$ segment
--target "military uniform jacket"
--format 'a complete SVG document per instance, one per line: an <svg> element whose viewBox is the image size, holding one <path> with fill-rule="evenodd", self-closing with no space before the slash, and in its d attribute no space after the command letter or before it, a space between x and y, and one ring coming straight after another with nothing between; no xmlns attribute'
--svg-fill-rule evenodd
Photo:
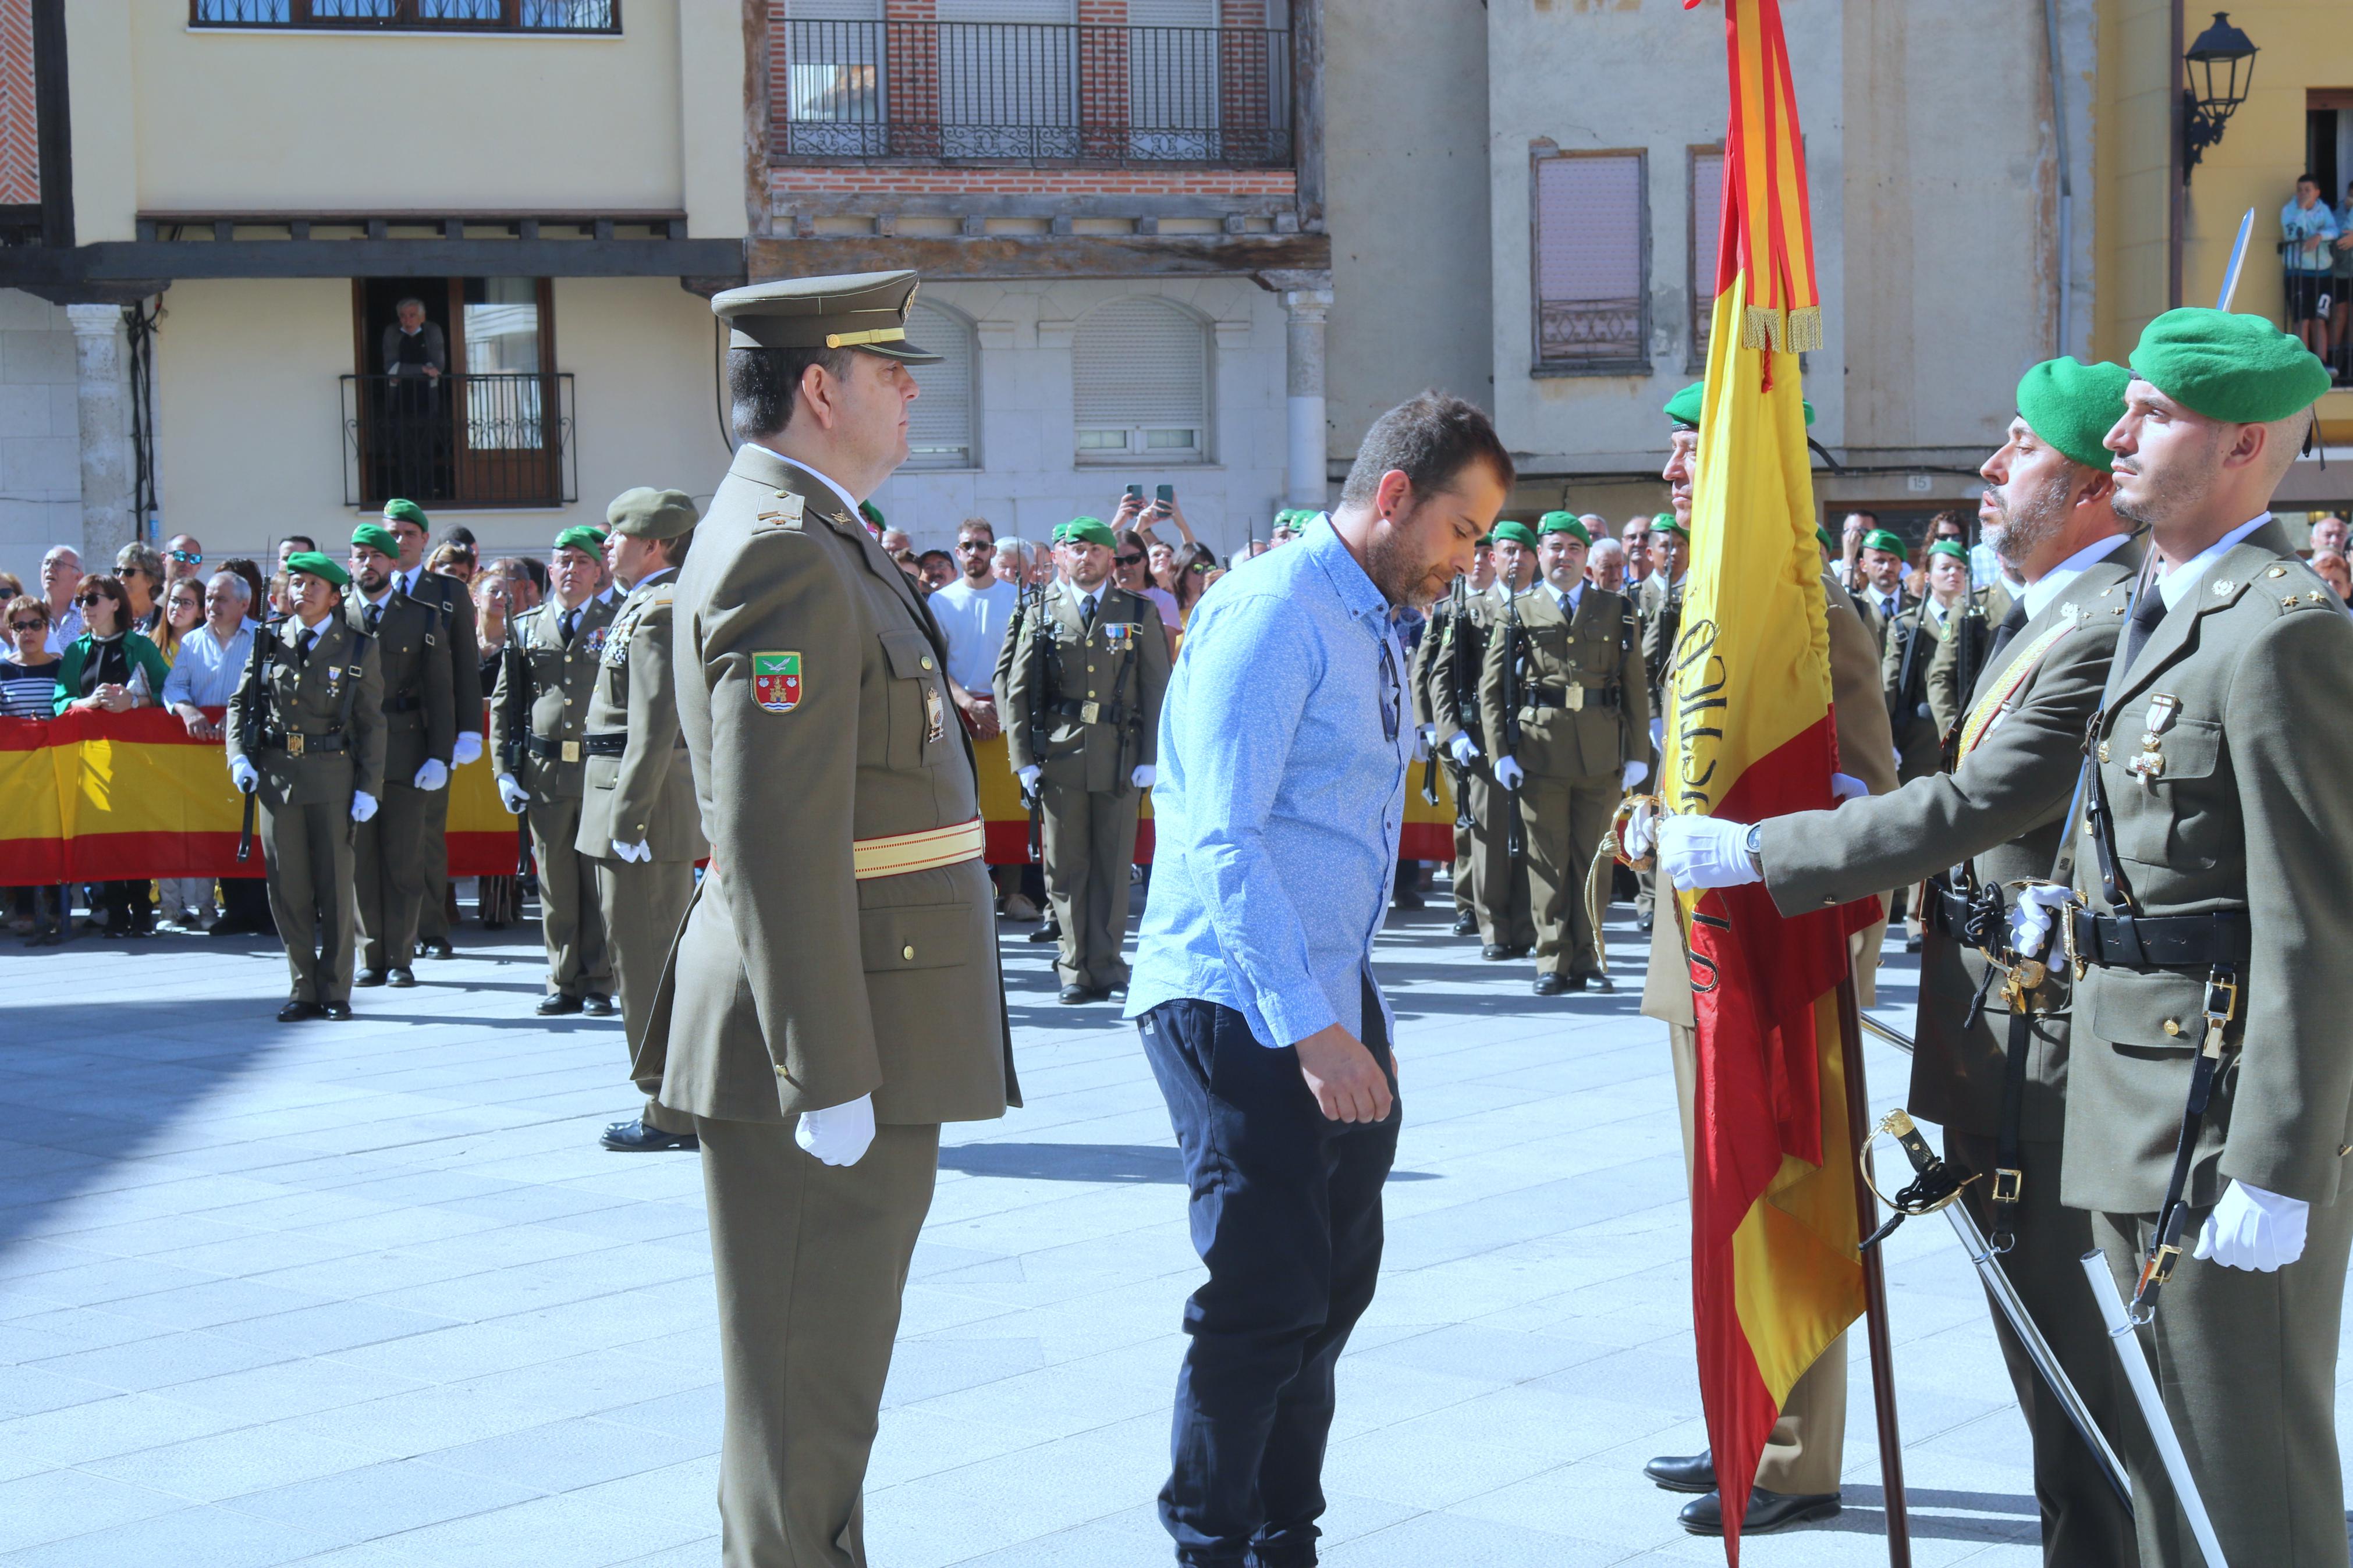
<svg viewBox="0 0 2353 1568"><path fill-rule="evenodd" d="M268 668L266 723L274 735L253 752L244 746L244 734L259 696L256 674L249 662L228 707L224 730L227 757L251 762L260 777L260 798L273 807L348 802L355 790L381 799L385 761L381 673L375 646L332 613L320 621L320 634L306 661L300 652L301 620L291 616L255 635L274 640ZM297 757L282 738L299 732L307 741L332 735L340 722L346 743L339 752L309 749ZM344 691L356 687L345 718Z"/></svg>
<svg viewBox="0 0 2353 1568"><path fill-rule="evenodd" d="M2138 552L2127 544L2084 570L2009 645L2000 667L1982 673L1971 704L1996 700L1995 720L1954 771L1915 779L1893 793L1844 802L1832 812L1800 812L1767 820L1758 835L1767 889L1783 914L1792 916L1910 883L1968 860L1981 884L2049 877L2081 763L2081 738L2105 681ZM1932 924L1923 942L1921 988L1908 1104L1914 1115L1987 1137L1998 1136L2010 1017L2000 992L1988 991L1980 1022L1965 1030L1963 1020L1987 973L1984 956ZM2028 1139L2056 1140L2063 1130L2068 1039L2066 969L2054 964L2051 984L2039 994L2020 1131ZM2037 645L2062 626L2069 628L2038 655Z"/></svg>
<svg viewBox="0 0 2353 1568"><path fill-rule="evenodd" d="M1873 637L1876 655L1883 657L1889 639L1891 618L1883 612L1879 596L1875 590L1850 590L1851 599L1858 615ZM1919 598L1899 586L1898 592L1896 618L1918 605Z"/></svg>
<svg viewBox="0 0 2353 1568"><path fill-rule="evenodd" d="M1649 694L1639 649L1632 607L1624 596L1588 584L1582 588L1573 623L1564 616L1556 592L1546 584L1519 596L1516 637L1507 617L1488 640L1479 695L1482 721L1495 756L1510 753L1531 774L1584 779L1616 773L1628 758L1649 755ZM1516 744L1508 740L1504 702L1508 647L1518 649L1521 668L1512 676L1519 733Z"/></svg>
<svg viewBox="0 0 2353 1568"><path fill-rule="evenodd" d="M450 669L450 687L457 730L480 731L483 722L485 694L480 686L480 659L475 613L468 584L446 574L418 572L410 597L433 607L439 619L436 642L447 650Z"/></svg>
<svg viewBox="0 0 2353 1568"><path fill-rule="evenodd" d="M667 574L656 582L640 584L627 596L606 630L586 710L585 735L627 734L622 754L589 754L584 763L582 809L575 847L582 854L610 859L613 841L648 844L654 861L691 862L708 852L688 751L681 728L673 669L673 612L677 578ZM767 791L774 792L782 781L769 781Z"/></svg>
<svg viewBox="0 0 2353 1568"><path fill-rule="evenodd" d="M1926 674L1926 700L1941 742L1968 710L1968 700L1985 673L1991 644L2000 623L2010 612L2013 602L2000 584L1972 596L1978 609L1971 614L1965 605L1957 605L1939 637ZM1970 692L1962 690L1961 655L1967 650Z"/></svg>
<svg viewBox="0 0 2353 1568"><path fill-rule="evenodd" d="M1670 586L1662 573L1655 572L1643 578L1635 595L1649 699L1652 712L1662 711L1666 670L1680 632L1681 613L1687 578Z"/></svg>
<svg viewBox="0 0 2353 1568"><path fill-rule="evenodd" d="M1467 595L1465 615L1447 617L1429 673L1430 719L1440 748L1448 747L1456 734L1471 730L1483 757L1493 755L1480 716L1479 676L1493 630L1504 616L1507 591L1501 578L1484 590ZM1457 671L1469 675L1468 681L1461 679Z"/></svg>
<svg viewBox="0 0 2353 1568"><path fill-rule="evenodd" d="M1895 742L1907 774L1934 770L1937 764L1942 731L1936 721L1928 692L1928 671L1943 641L1943 627L1930 616L1926 604L1915 604L1905 611L1889 627L1882 656L1882 679ZM1924 639L1908 672L1905 669L1909 646L1915 636Z"/></svg>
<svg viewBox="0 0 2353 1568"><path fill-rule="evenodd" d="M859 879L854 842L961 826L980 817L974 754L946 698L944 640L913 587L820 478L747 444L717 489L676 585L673 615L679 717L712 859L670 956L635 1076L662 1073L661 1103L702 1117L764 1122L871 1095L878 1121L911 1124L993 1118L1018 1100L998 966L991 882L980 858Z"/></svg>
<svg viewBox="0 0 2353 1568"><path fill-rule="evenodd" d="M409 598L395 586L384 598L372 638L382 676L382 710L385 737L382 775L394 784L407 785L427 758L449 764L457 727L452 700L451 670L438 612L427 605ZM346 595L342 615L353 629L364 630L370 604L355 591Z"/></svg>
<svg viewBox="0 0 2353 1568"><path fill-rule="evenodd" d="M1092 793L1125 793L1134 766L1155 763L1160 709L1170 672L1166 637L1155 605L1106 581L1101 587L1092 628L1085 628L1080 614L1084 593L1072 582L1058 582L1048 590L1038 619L1026 625L1008 671L1005 724L1014 769L1039 763L1059 776L1083 772L1082 787ZM1043 726L1043 748L1032 744L1039 719ZM1083 710L1094 704L1098 717L1091 721Z"/></svg>
<svg viewBox="0 0 2353 1568"><path fill-rule="evenodd" d="M489 748L500 771L509 771L540 802L582 797L586 758L579 744L586 731L590 699L617 602L594 595L578 608L575 633L568 646L561 637L562 606L552 600L514 618L491 702ZM545 757L525 742L526 734L565 748ZM511 770L507 762L509 745L519 744L521 754ZM517 701L522 705L522 724L515 723Z"/></svg>
<svg viewBox="0 0 2353 1568"><path fill-rule="evenodd" d="M2319 1205L2338 1197L2353 1100L2353 1057L2346 1022L2353 1003L2353 622L2272 520L2219 557L2151 634L2131 666L2112 670L2096 733L2097 764L2126 893L2147 918L2244 908L2252 922L2252 960L2242 967L2237 1013L2226 1031L2229 1055L2204 1124L2188 1201L2211 1205L2228 1177ZM2165 1193L2201 1023L2206 965L2182 969L2091 967L2077 986L2063 1198L2070 1206L2119 1213L2156 1212ZM2087 833L2078 854L2074 884L2094 909L2105 909L2095 850Z"/></svg>

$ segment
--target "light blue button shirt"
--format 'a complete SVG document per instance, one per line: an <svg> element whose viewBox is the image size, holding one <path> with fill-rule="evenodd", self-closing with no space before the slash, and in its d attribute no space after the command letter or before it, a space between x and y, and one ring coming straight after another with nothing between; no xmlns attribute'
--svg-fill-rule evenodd
<svg viewBox="0 0 2353 1568"><path fill-rule="evenodd" d="M1337 1022L1363 1038L1362 1002L1373 941L1384 921L1394 877L1413 735L1392 608L1325 520L1319 517L1298 541L1228 574L1195 605L1163 705L1154 797L1155 861L1125 1009L1131 1019L1168 1000L1196 998L1236 1008L1262 1045L1288 1046ZM1393 739L1385 725L1384 706L1397 714Z"/></svg>
<svg viewBox="0 0 2353 1568"><path fill-rule="evenodd" d="M234 695L251 655L255 621L244 619L226 648L218 642L207 622L183 637L160 697L166 708L184 701L201 707L225 707Z"/></svg>

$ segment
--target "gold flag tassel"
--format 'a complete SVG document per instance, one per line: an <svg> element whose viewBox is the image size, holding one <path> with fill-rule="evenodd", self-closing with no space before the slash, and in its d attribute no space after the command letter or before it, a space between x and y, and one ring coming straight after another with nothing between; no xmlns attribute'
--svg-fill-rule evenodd
<svg viewBox="0 0 2353 1568"><path fill-rule="evenodd" d="M1592 935L1593 954L1601 978L1608 983L1609 968L1603 927L1614 865L1622 863L1638 871L1651 864L1651 857L1634 858L1628 855L1623 845L1623 831L1637 807L1648 802L1655 814L1662 810L1659 797L1631 793L1623 798L1597 846L1586 877L1585 901Z"/></svg>

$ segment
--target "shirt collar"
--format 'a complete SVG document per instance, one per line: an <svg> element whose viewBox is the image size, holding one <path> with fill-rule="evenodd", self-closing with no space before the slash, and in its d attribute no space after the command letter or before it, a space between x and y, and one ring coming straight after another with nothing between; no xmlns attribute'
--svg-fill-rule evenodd
<svg viewBox="0 0 2353 1568"><path fill-rule="evenodd" d="M2272 519L2273 514L2267 510L2249 521L2231 531L2188 562L2163 573L2157 584L2168 610L2176 606L2187 596L2215 561Z"/></svg>
<svg viewBox="0 0 2353 1568"><path fill-rule="evenodd" d="M2115 552L2126 542L2128 535L2119 533L2108 535L2075 553L2033 584L2013 592L2012 597L2024 605L2028 620L2036 617L2084 571Z"/></svg>
<svg viewBox="0 0 2353 1568"><path fill-rule="evenodd" d="M1573 619L1581 600L1584 584L1580 582L1565 591L1554 588L1547 584L1560 606L1565 616Z"/></svg>
<svg viewBox="0 0 2353 1568"><path fill-rule="evenodd" d="M639 590L659 583L662 579L674 574L677 568L665 566L639 579L630 591L634 593Z"/></svg>
<svg viewBox="0 0 2353 1568"><path fill-rule="evenodd" d="M844 510L854 523L862 521L857 502L839 483L805 461L789 458L756 443L747 443L781 461L809 474L826 485L839 500Z"/></svg>
<svg viewBox="0 0 2353 1568"><path fill-rule="evenodd" d="M1335 531L1327 515L1319 513L1293 547L1304 549L1321 565L1337 593L1344 609L1355 618L1377 623L1377 635L1388 636L1392 623L1392 606Z"/></svg>

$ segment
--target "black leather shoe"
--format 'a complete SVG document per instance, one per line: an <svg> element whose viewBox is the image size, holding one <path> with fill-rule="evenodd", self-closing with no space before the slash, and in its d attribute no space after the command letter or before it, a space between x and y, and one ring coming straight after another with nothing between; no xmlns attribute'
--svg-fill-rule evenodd
<svg viewBox="0 0 2353 1568"><path fill-rule="evenodd" d="M1592 985L1596 977L1587 973L1573 973L1567 977L1567 988L1573 992L1584 992Z"/></svg>
<svg viewBox="0 0 2353 1568"><path fill-rule="evenodd" d="M1923 937L1916 935L1909 935L1905 940L1905 953L1915 954L1921 952L1923 946Z"/></svg>
<svg viewBox="0 0 2353 1568"><path fill-rule="evenodd" d="M614 1016L617 1010L614 1003L610 997L602 994L587 993L580 1000L579 1011L589 1016L607 1017Z"/></svg>
<svg viewBox="0 0 2353 1568"><path fill-rule="evenodd" d="M1508 945L1504 951L1504 955L1507 959L1515 960L1530 957L1533 952L1533 945L1525 943Z"/></svg>
<svg viewBox="0 0 2353 1568"><path fill-rule="evenodd" d="M1058 994L1058 1001L1064 1005L1076 1005L1089 1003L1098 999L1098 994L1090 987L1076 983L1062 986Z"/></svg>
<svg viewBox="0 0 2353 1568"><path fill-rule="evenodd" d="M1425 907L1425 900L1418 891L1400 889L1394 893L1392 902L1395 909L1408 911L1419 910Z"/></svg>
<svg viewBox="0 0 2353 1568"><path fill-rule="evenodd" d="M603 1148L619 1152L657 1152L673 1150L699 1150L699 1141L695 1134L668 1132L649 1126L640 1118L611 1124L605 1129L600 1140Z"/></svg>
<svg viewBox="0 0 2353 1568"><path fill-rule="evenodd" d="M1491 962L1498 962L1505 960L1509 955L1509 951L1501 944L1488 943L1482 946L1481 954L1482 961Z"/></svg>
<svg viewBox="0 0 2353 1568"><path fill-rule="evenodd" d="M290 1023L306 1020L322 1016L323 1010L316 1004L297 998L290 998L277 1013L276 1017L280 1023Z"/></svg>
<svg viewBox="0 0 2353 1568"><path fill-rule="evenodd" d="M1059 927L1050 917L1039 929L1028 934L1026 941L1031 943L1059 942L1060 934Z"/></svg>
<svg viewBox="0 0 2353 1568"><path fill-rule="evenodd" d="M244 921L227 919L222 919L206 932L211 937L222 939L259 935L258 929Z"/></svg>
<svg viewBox="0 0 2353 1568"><path fill-rule="evenodd" d="M448 939L421 942L420 946L423 955L439 960L447 960L454 957L454 946Z"/></svg>
<svg viewBox="0 0 2353 1568"><path fill-rule="evenodd" d="M1646 912L1638 917L1638 930L1641 934L1648 935L1652 932L1654 925L1654 914Z"/></svg>
<svg viewBox="0 0 2353 1568"><path fill-rule="evenodd" d="M321 1016L331 1021L350 1021L353 1016L351 1005L347 1001L333 1001L321 1005Z"/></svg>
<svg viewBox="0 0 2353 1568"><path fill-rule="evenodd" d="M536 1014L543 1016L551 1016L578 1014L584 1011L585 1004L581 998L561 994L553 994L543 997L535 1007Z"/></svg>
<svg viewBox="0 0 2353 1568"><path fill-rule="evenodd" d="M412 988L418 984L411 970L405 967L394 967L387 971L385 983L390 988Z"/></svg>
<svg viewBox="0 0 2353 1568"><path fill-rule="evenodd" d="M1533 984L1533 994L1538 996L1552 996L1560 994L1569 987L1567 980L1561 974L1547 973L1539 975Z"/></svg>
<svg viewBox="0 0 2353 1568"><path fill-rule="evenodd" d="M384 969L364 968L355 975L353 983L355 986L365 987L380 986L386 984L386 973Z"/></svg>
<svg viewBox="0 0 2353 1568"><path fill-rule="evenodd" d="M1469 936L1476 933L1478 930L1477 919L1474 913L1464 912L1458 915L1450 929L1451 933L1456 936Z"/></svg>
<svg viewBox="0 0 2353 1568"><path fill-rule="evenodd" d="M1744 1536L1769 1533L1811 1521L1830 1519L1841 1511L1841 1493L1805 1495L1782 1494L1753 1486L1741 1529ZM1720 1494L1712 1490L1685 1504L1677 1518L1690 1534L1718 1537L1724 1534Z"/></svg>
<svg viewBox="0 0 2353 1568"><path fill-rule="evenodd" d="M1711 1451L1703 1449L1699 1454L1688 1456L1661 1456L1651 1460L1644 1468L1644 1475L1663 1489L1679 1492L1700 1493L1714 1492L1716 1483Z"/></svg>

